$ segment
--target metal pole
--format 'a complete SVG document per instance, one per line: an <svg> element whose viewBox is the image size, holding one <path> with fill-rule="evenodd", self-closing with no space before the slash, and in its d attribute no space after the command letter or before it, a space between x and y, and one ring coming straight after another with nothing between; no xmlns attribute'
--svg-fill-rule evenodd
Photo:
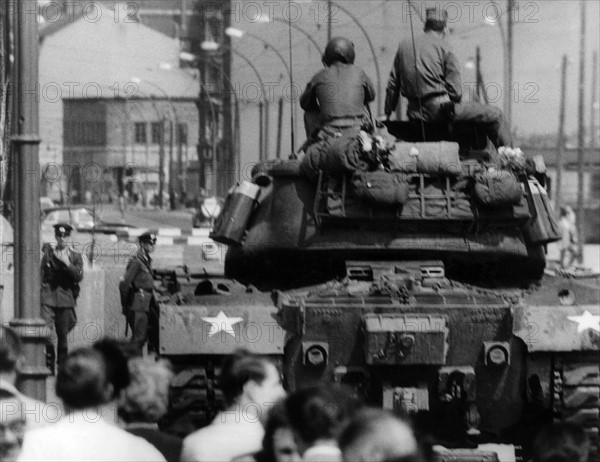
<svg viewBox="0 0 600 462"><path fill-rule="evenodd" d="M22 338L25 364L20 370L20 388L25 394L41 400L46 398L45 379L50 373L45 364L45 346L47 339L45 332L45 323L41 318L40 292L41 288L40 263L40 227L35 225L40 220L39 189L40 173L39 156L38 81L38 38L36 8L36 1L10 2L17 18L14 31L15 45L15 98L16 126L12 139L15 155L15 225L14 240L15 256L14 260L15 268L14 301L17 318L10 321L10 326L16 329Z"/></svg>
<svg viewBox="0 0 600 462"><path fill-rule="evenodd" d="M565 108L566 104L566 85L567 63L568 65L567 55L563 55L561 69L561 88L560 103L559 122L557 142L556 174L556 184L554 190L554 195L555 209L559 211L561 204L562 175L563 171L563 154L565 141L564 140Z"/></svg>
<svg viewBox="0 0 600 462"><path fill-rule="evenodd" d="M240 183L241 179L241 173L242 169L241 160L241 140L240 125L241 127L239 101L236 94L234 101L235 112L234 127L235 132L234 135L235 142L236 164L236 182Z"/></svg>
<svg viewBox="0 0 600 462"><path fill-rule="evenodd" d="M259 154L258 159L259 157L259 162L263 162L265 160L264 157L264 105L262 101L259 104Z"/></svg>
<svg viewBox="0 0 600 462"><path fill-rule="evenodd" d="M311 43L316 49L321 56L324 52L313 36L308 32L304 29L300 27L296 24L292 22L291 27L304 35ZM280 18L274 17L276 18L270 18L275 22L279 22L285 24L286 26L290 24L289 21Z"/></svg>
<svg viewBox="0 0 600 462"><path fill-rule="evenodd" d="M578 175L577 208L578 244L579 249L580 263L583 255L583 244L585 240L585 234L584 225L585 221L584 194L584 139L585 135L584 118L584 113L585 103L584 99L585 81L585 56L586 50L585 45L586 11L585 0L580 0L581 16L580 44L579 83L578 123Z"/></svg>
<svg viewBox="0 0 600 462"><path fill-rule="evenodd" d="M480 53L480 48L478 45L476 48L476 57L475 61L476 69L476 94L475 96L478 103L481 99L481 92L480 71L480 60L481 62Z"/></svg>
<svg viewBox="0 0 600 462"><path fill-rule="evenodd" d="M598 112L598 52L596 49L593 53L592 66L591 93L590 116L590 127L589 134L590 138L589 143L589 147L595 147L597 142L596 120Z"/></svg>
<svg viewBox="0 0 600 462"><path fill-rule="evenodd" d="M164 164L165 148L164 144L165 124L165 117L163 116L160 121L159 142L159 195L158 200L159 204L159 208L162 209L163 205L163 194L165 178L164 177Z"/></svg>
<svg viewBox="0 0 600 462"><path fill-rule="evenodd" d="M178 123L175 130L176 131L177 149L177 172L179 191L180 203L185 207L185 200L186 192L185 194L184 174L183 163L182 128L182 124Z"/></svg>
<svg viewBox="0 0 600 462"><path fill-rule="evenodd" d="M505 116L508 122L511 133L512 133L512 95L513 75L513 27L514 23L513 18L513 13L515 6L515 0L508 0L507 15L507 78L507 82L508 86L506 87L507 109Z"/></svg>
<svg viewBox="0 0 600 462"><path fill-rule="evenodd" d="M327 21L327 39L328 43L331 40L332 36L332 1L328 0L327 5L327 16L328 14Z"/></svg>
<svg viewBox="0 0 600 462"><path fill-rule="evenodd" d="M173 210L175 209L175 202L173 170L174 152L174 127L173 120L169 120L169 137L170 141L169 152L169 163L168 167L169 177L169 184L168 188L169 194L169 201L170 209Z"/></svg>
<svg viewBox="0 0 600 462"><path fill-rule="evenodd" d="M278 103L278 126L277 137L276 154L276 158L279 159L281 158L281 153L282 133L283 111L283 97L280 97Z"/></svg>

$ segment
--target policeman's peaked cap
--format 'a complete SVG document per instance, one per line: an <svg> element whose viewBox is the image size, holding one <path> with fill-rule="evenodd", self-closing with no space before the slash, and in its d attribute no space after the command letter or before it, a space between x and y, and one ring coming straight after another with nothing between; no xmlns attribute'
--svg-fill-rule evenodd
<svg viewBox="0 0 600 462"><path fill-rule="evenodd" d="M343 37L335 37L330 40L327 45L323 57L323 63L326 65L330 65L336 62L340 62L349 64L353 64L355 59L355 50L353 42Z"/></svg>
<svg viewBox="0 0 600 462"><path fill-rule="evenodd" d="M155 244L156 242L156 234L151 232L146 232L142 234L138 238L140 243L148 243Z"/></svg>
<svg viewBox="0 0 600 462"><path fill-rule="evenodd" d="M55 235L58 236L65 237L70 236L71 232L73 229L71 225L67 223L58 223L54 225Z"/></svg>

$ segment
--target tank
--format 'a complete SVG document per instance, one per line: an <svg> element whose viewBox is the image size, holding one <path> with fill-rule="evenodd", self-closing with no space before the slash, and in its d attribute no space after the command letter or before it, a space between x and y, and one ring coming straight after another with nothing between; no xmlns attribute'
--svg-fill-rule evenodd
<svg viewBox="0 0 600 462"><path fill-rule="evenodd" d="M256 189L247 219L248 195L236 202L234 189L211 236L228 243L224 274L170 274L172 293L161 298L156 350L174 362L177 372L172 389L172 404L166 424L183 434L208 423L223 403L219 389L219 365L223 356L241 348L273 357L280 365L290 391L317 381L333 381L349 386L368 403L386 408L412 420L419 430L431 435L436 444L483 457L486 443L510 444L519 456L527 459L533 434L554 419L567 419L582 424L592 439L597 458L600 392L599 276L545 268L544 245L531 239L531 229L539 212L527 177L520 178L524 199L514 205L491 208L478 205L468 189L454 187L457 180L444 175L417 173L407 175L410 188L402 207L381 207L356 198L350 178L321 173L312 182L303 172L300 160L265 163L255 169ZM474 176L487 152L470 148L470 157L461 154L462 171ZM246 232L240 240L236 221L236 240L220 234L242 215Z"/></svg>

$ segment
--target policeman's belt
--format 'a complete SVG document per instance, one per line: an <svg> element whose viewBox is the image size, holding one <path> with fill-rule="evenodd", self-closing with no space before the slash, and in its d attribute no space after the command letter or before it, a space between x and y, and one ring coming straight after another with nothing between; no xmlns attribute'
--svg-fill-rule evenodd
<svg viewBox="0 0 600 462"><path fill-rule="evenodd" d="M141 293L147 293L152 294L153 292L153 290L151 289L146 289L138 288L137 291Z"/></svg>

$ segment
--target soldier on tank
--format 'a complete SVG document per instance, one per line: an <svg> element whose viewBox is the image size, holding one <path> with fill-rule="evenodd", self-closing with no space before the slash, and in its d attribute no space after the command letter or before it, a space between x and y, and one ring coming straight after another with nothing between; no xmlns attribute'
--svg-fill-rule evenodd
<svg viewBox="0 0 600 462"><path fill-rule="evenodd" d="M123 312L132 331L131 342L141 355L143 346L147 340L150 314L156 309L156 303L154 295L154 286L152 262L150 255L155 250L156 235L150 232L146 232L139 236L139 250L128 262L125 274L119 286Z"/></svg>
<svg viewBox="0 0 600 462"><path fill-rule="evenodd" d="M479 103L462 101L462 85L458 61L445 39L447 22L447 11L429 7L426 11L425 33L416 37L403 40L400 44L396 54L386 90L385 113L388 119L398 104L400 94L407 98L408 102L407 114L410 121L437 122L471 122L483 127L488 137L497 148L503 146L512 146L512 137L507 123L500 109Z"/></svg>
<svg viewBox="0 0 600 462"><path fill-rule="evenodd" d="M355 55L354 44L346 38L337 37L330 40L321 61L326 68L314 75L300 98L300 105L305 112L304 119L308 143L316 139L320 132L322 136L333 136L348 129L372 128L372 123L368 105L375 97L375 90L369 78L362 69L354 65Z"/></svg>
<svg viewBox="0 0 600 462"><path fill-rule="evenodd" d="M43 246L43 255L41 263L41 313L48 326L56 331L57 347L55 352L53 345L47 345L48 362L50 367L53 371L55 359L60 366L68 353L68 333L75 327L77 319L75 311L76 301L80 291L79 283L83 277L83 262L81 254L75 251L68 241L71 234L72 228L69 224L63 223L54 224L56 243L55 247L48 243Z"/></svg>

